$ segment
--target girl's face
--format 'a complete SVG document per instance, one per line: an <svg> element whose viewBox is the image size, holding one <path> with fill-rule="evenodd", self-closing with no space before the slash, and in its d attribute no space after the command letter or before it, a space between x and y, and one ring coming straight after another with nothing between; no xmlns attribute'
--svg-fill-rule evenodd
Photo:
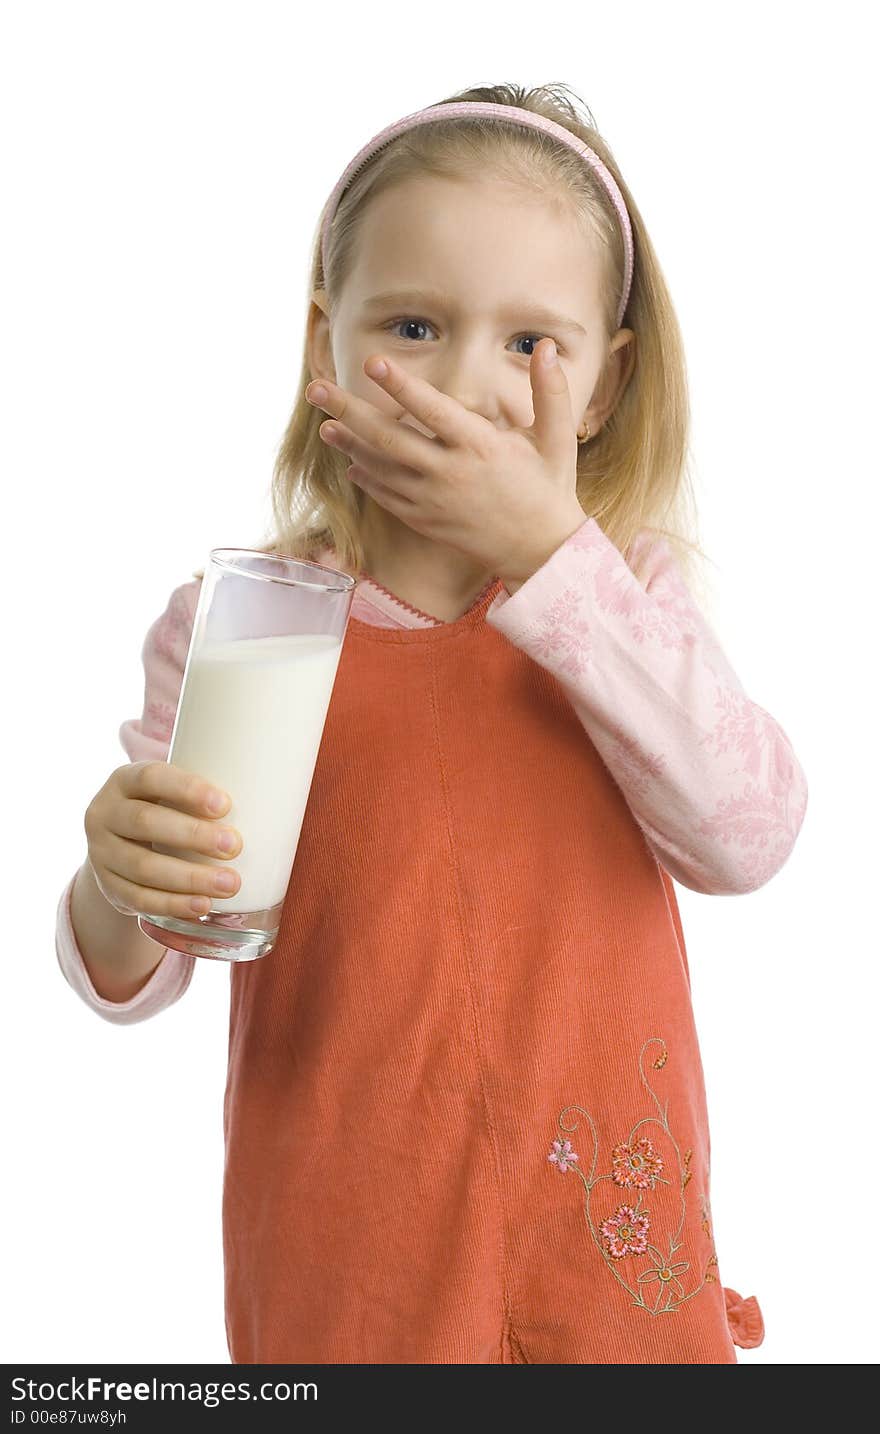
<svg viewBox="0 0 880 1434"><path fill-rule="evenodd" d="M578 228L574 218L497 181L439 180L433 177L411 179L384 192L369 202L359 233L356 259L330 324L325 292L315 292L308 322L311 377L325 376L394 418L434 437L362 371L366 358L382 353L499 428L529 428L534 420L529 373L530 356L541 337L553 337L571 391L573 420L580 434L589 422L593 437L622 390L633 364L632 331L620 329L608 346L600 308L600 266L594 243Z"/></svg>

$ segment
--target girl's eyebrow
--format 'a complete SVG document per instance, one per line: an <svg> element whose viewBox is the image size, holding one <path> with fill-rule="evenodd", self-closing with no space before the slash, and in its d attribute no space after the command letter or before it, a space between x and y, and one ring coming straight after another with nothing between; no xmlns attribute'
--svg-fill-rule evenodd
<svg viewBox="0 0 880 1434"><path fill-rule="evenodd" d="M519 301L501 307L498 312L499 320L514 321L518 318L540 325L566 331L586 338L586 330L574 320L558 314L538 304L527 301ZM391 305L403 306L425 304L430 307L454 309L456 304L447 296L430 290L404 289L384 291L372 296L363 302L363 308L369 310L385 308Z"/></svg>

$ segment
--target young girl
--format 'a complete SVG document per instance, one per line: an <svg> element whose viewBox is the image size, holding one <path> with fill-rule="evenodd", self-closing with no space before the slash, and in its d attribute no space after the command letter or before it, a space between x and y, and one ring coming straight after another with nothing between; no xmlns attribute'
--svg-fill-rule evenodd
<svg viewBox="0 0 880 1434"><path fill-rule="evenodd" d="M232 964L223 1211L227 1335L233 1363L730 1363L764 1336L758 1303L723 1285L710 1204L710 1138L686 954L673 880L703 894L745 894L768 882L789 857L805 814L807 782L784 731L744 691L685 583L689 543L679 531L688 418L684 363L674 312L644 225L607 145L557 88L470 90L384 129L353 159L327 202L315 247L303 379L274 474L274 550L357 574L359 578L275 948L257 962ZM120 728L127 757L87 808L88 859L60 899L57 955L69 983L101 1017L122 1023L151 1017L187 990L196 959L151 943L136 926L137 911L189 916L194 890L208 897L218 866L241 850L232 793L224 794L233 852L220 850L208 774L187 774L165 762L202 575L178 587L146 636L144 715ZM205 851L205 867L153 852L152 842Z"/></svg>

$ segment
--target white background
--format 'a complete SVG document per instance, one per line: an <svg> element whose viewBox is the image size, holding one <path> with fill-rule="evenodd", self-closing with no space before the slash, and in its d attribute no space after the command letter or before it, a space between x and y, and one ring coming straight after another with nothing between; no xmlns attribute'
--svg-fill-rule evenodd
<svg viewBox="0 0 880 1434"><path fill-rule="evenodd" d="M876 769L874 685L877 623L876 131L867 5L513 4L304 8L291 4L33 3L4 6L0 52L3 153L2 357L4 518L6 991L3 1003L3 1358L9 1362L226 1362L220 1225L229 968L201 961L186 997L154 1019L130 1027L107 1024L73 995L55 961L54 922L59 893L85 857L84 808L125 755L116 737L121 720L142 713L141 643L149 625L215 545L254 545L267 522L270 470L293 398L306 312L308 246L322 205L348 159L385 124L469 84L566 82L588 103L638 201L673 293L685 336L692 393L702 541L714 563L715 628L750 697L771 712L789 736L810 783L808 815L791 859L763 889L746 897L710 898L679 888L707 1086L712 1142L712 1203L722 1282L760 1300L767 1331L762 1347L737 1352L742 1363L873 1363L876 1346Z"/></svg>

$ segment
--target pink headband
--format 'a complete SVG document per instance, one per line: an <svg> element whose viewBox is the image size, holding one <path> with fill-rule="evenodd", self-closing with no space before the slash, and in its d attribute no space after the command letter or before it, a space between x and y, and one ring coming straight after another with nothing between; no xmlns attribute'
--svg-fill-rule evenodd
<svg viewBox="0 0 880 1434"><path fill-rule="evenodd" d="M326 275L328 245L330 228L341 195L356 173L374 153L406 130L434 120L482 115L500 118L545 132L580 155L593 169L607 190L618 216L624 241L625 255L625 271L623 293L617 316L617 327L621 324L630 293L633 269L633 238L627 209L619 187L608 169L595 152L564 127L541 115L513 106L482 102L465 101L431 106L401 118L376 134L351 160L332 192L325 206L322 228L322 265Z"/></svg>

